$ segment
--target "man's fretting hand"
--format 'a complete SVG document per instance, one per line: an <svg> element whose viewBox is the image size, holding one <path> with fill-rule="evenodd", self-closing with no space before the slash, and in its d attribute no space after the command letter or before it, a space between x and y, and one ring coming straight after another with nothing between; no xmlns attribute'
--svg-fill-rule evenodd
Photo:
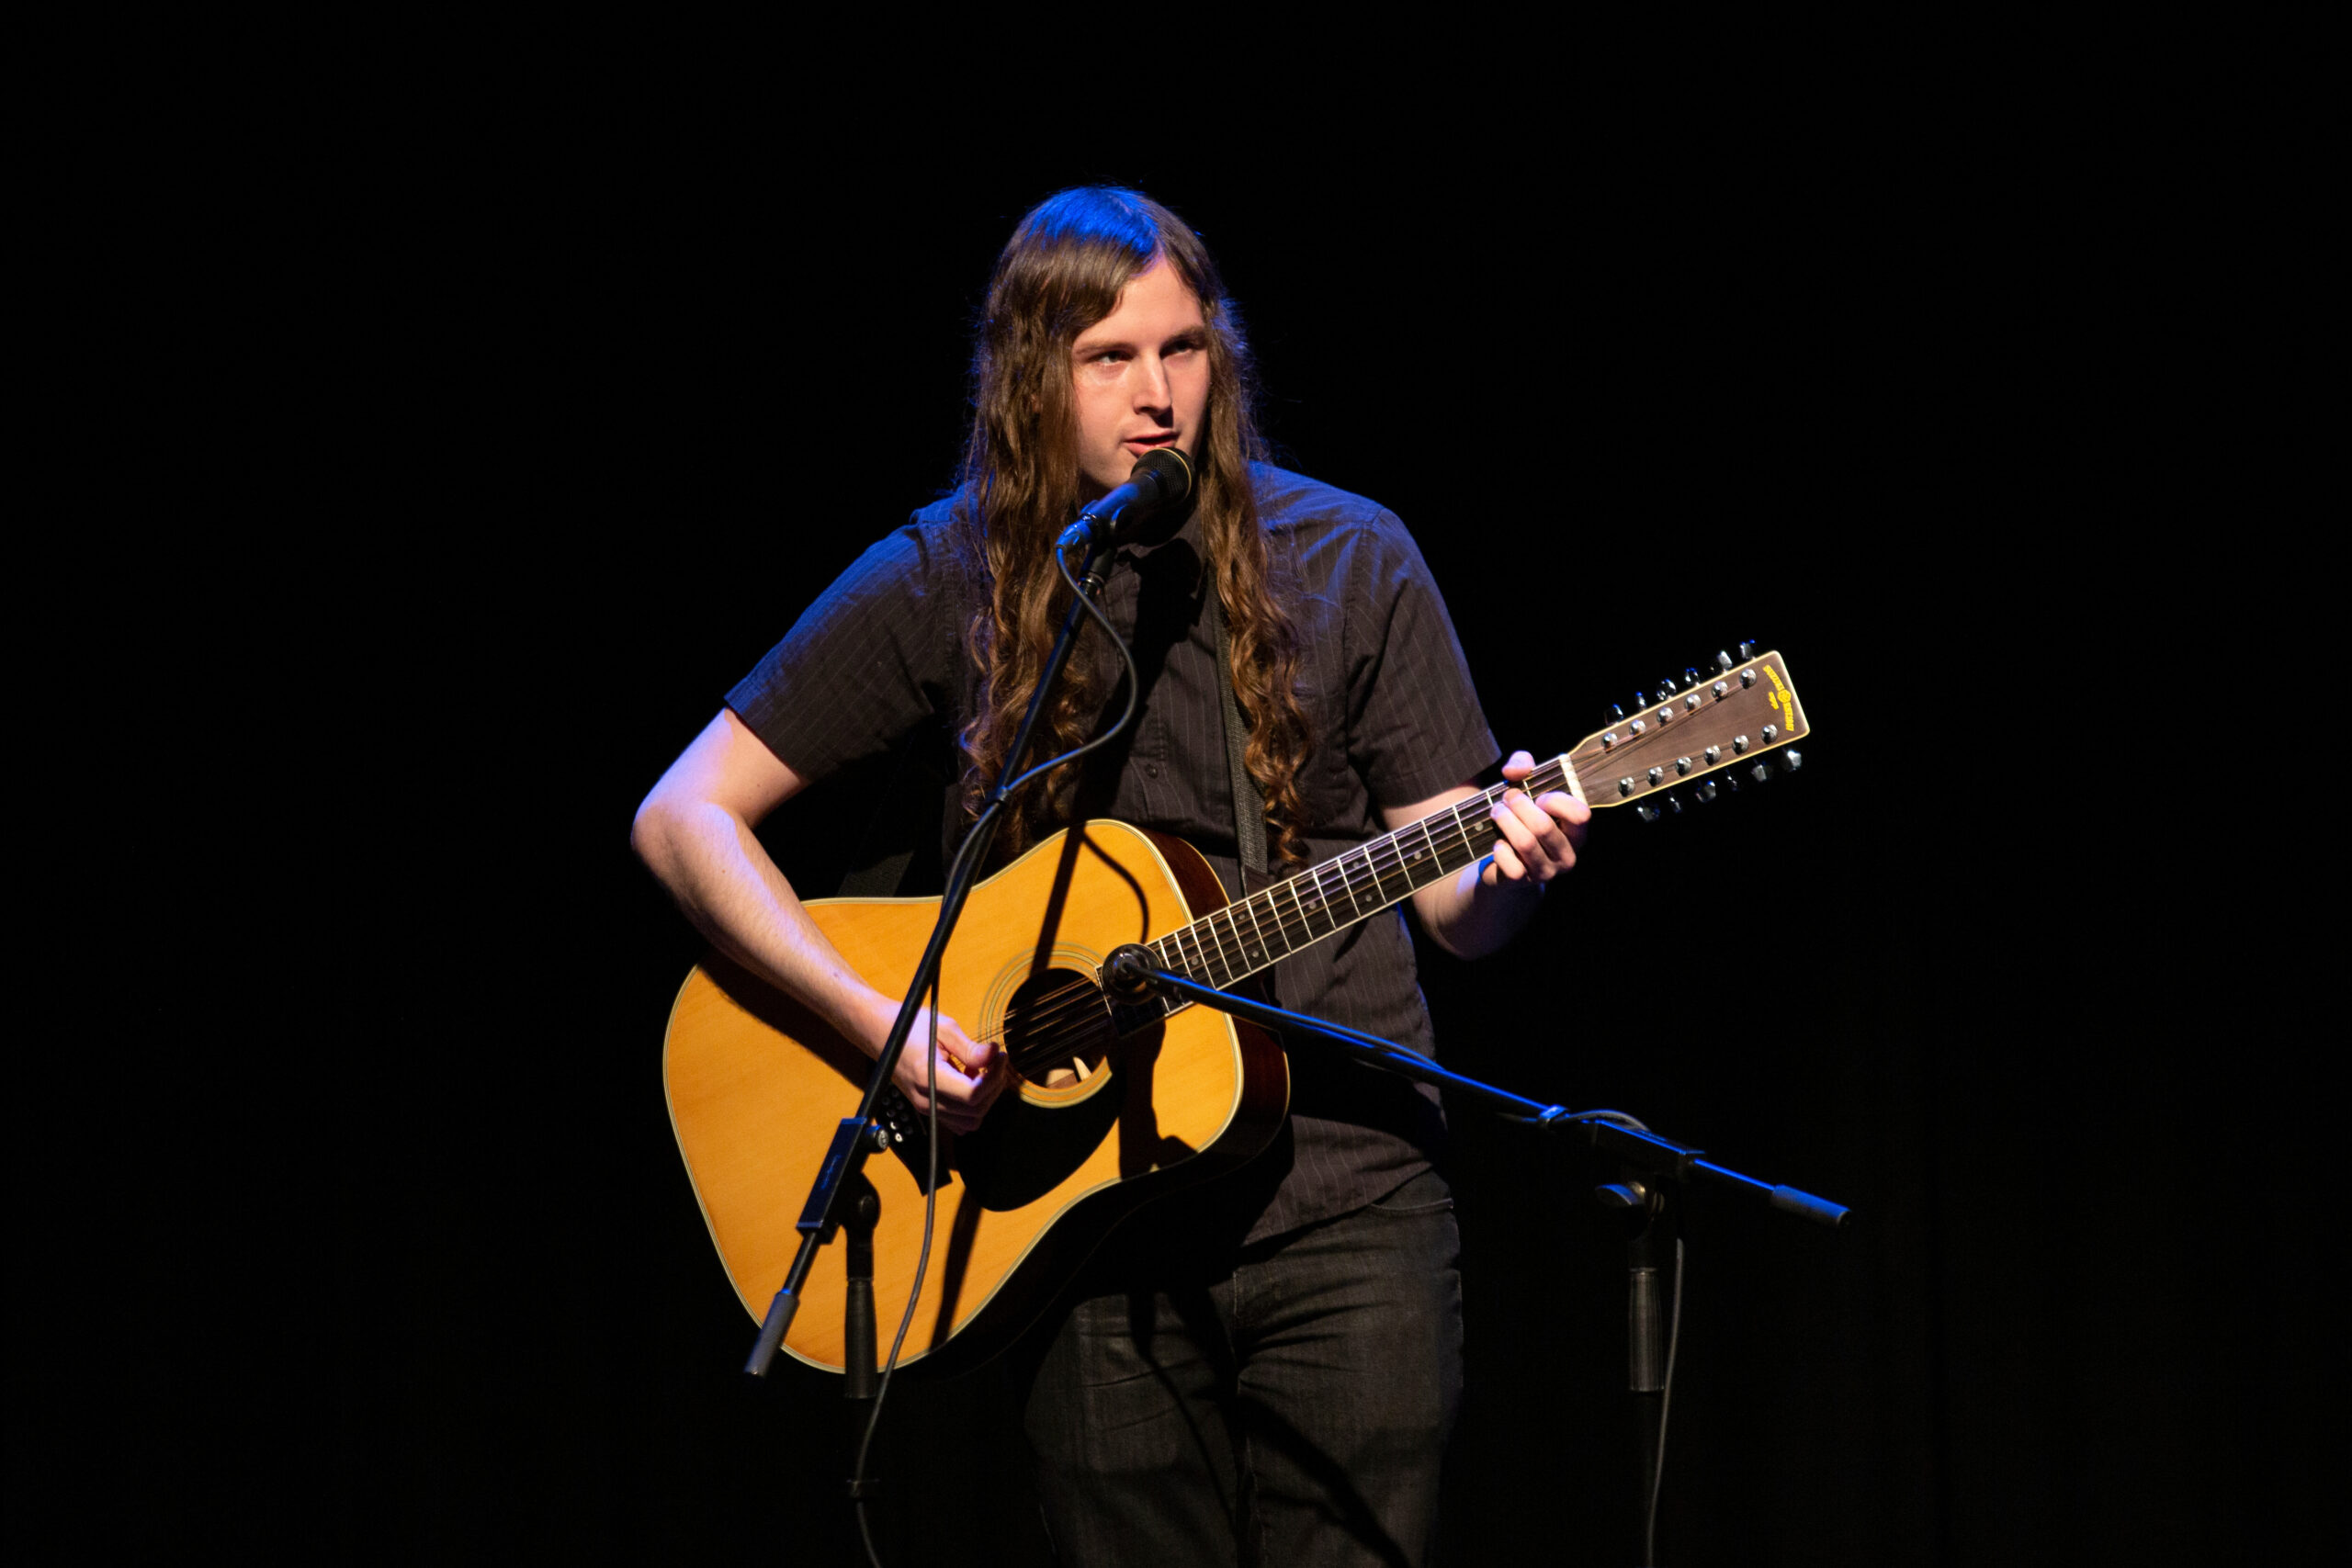
<svg viewBox="0 0 2352 1568"><path fill-rule="evenodd" d="M1532 798L1521 789L1510 789L1491 812L1500 834L1480 876L1487 886L1513 884L1540 887L1573 866L1591 816L1590 808L1576 793L1555 790ZM1508 782L1523 781L1536 766L1529 751L1514 751L1500 770Z"/></svg>

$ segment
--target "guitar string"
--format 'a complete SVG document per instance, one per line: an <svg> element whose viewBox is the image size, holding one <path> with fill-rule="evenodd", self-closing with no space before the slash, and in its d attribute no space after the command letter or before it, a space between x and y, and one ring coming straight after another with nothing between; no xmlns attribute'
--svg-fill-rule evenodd
<svg viewBox="0 0 2352 1568"><path fill-rule="evenodd" d="M1464 822L1459 813L1472 803L1465 801L1351 851L1155 940L1161 957L1181 971L1210 974L1209 954L1229 977L1238 977L1216 923L1220 915L1233 945L1260 968L1364 918L1363 889L1377 897L1372 913L1392 904L1389 885L1401 872L1409 881L1424 868L1412 863L1429 856L1442 874L1460 869L1498 836L1488 814L1480 811ZM1081 999L1098 988L1084 981L1038 998L1030 1010L1033 1023L1050 1023L1049 1004L1065 997ZM1540 791L1552 785L1556 761L1526 780ZM1237 909L1249 919L1257 943L1244 937ZM1505 784L1476 797L1492 807ZM1263 934L1270 925L1283 951ZM1423 838L1419 847L1406 848L1418 831ZM1295 914L1283 908L1283 895L1289 895ZM1199 959L1184 953L1188 936ZM1314 930L1318 913L1326 923L1323 931ZM1331 884L1328 873L1337 873L1337 892ZM1444 829L1436 826L1442 818L1452 819ZM1199 931L1208 932L1209 944L1200 942ZM1349 908L1338 909L1343 896Z"/></svg>
<svg viewBox="0 0 2352 1568"><path fill-rule="evenodd" d="M1455 870L1467 862L1445 865L1445 856L1480 851L1498 835L1489 815L1480 811L1465 821L1459 814L1472 804L1470 799L1357 848L1207 915L1157 942L1183 948L1180 938L1205 929L1218 951L1218 965L1238 978L1222 953L1227 939L1216 934L1216 922L1220 916L1246 957L1250 952L1232 911L1242 908L1260 932L1270 923L1292 951L1316 942L1397 900L1388 895L1388 885L1400 872L1410 878L1415 869L1407 863L1434 855L1442 872ZM1491 809L1505 785L1479 796ZM1296 915L1283 911L1281 895L1290 895ZM1317 912L1329 923L1321 933L1313 929ZM1261 940L1258 948L1275 958L1272 942ZM1418 831L1424 835L1420 847L1405 848ZM1448 829L1433 828L1442 817L1453 818ZM1337 912L1342 896L1350 901L1346 912ZM1364 888L1373 890L1374 900L1358 896ZM1329 874L1337 874L1337 893L1330 884ZM1530 780L1542 787L1551 782L1538 778ZM1194 937L1194 946L1207 952ZM1180 967L1204 968L1188 963Z"/></svg>
<svg viewBox="0 0 2352 1568"><path fill-rule="evenodd" d="M1235 946L1250 957L1250 943L1242 937L1236 908L1250 916L1262 958L1256 967L1282 957L1261 935L1269 920L1290 952L1312 943L1396 901L1387 891L1389 882L1399 874L1413 876L1408 863L1434 855L1442 872L1460 868L1443 863L1447 854L1480 851L1498 835L1489 815L1480 811L1465 822L1460 815L1472 800L1462 802L1218 909L1155 942L1157 946L1173 942L1181 955L1183 937L1205 930L1216 952L1218 966L1236 978L1255 969L1238 973L1223 953L1227 940L1217 932L1216 922L1221 915ZM1541 790L1556 784L1556 760L1528 780ZM1479 796L1490 810L1509 784L1497 786ZM1289 894L1297 915L1284 913L1280 901L1283 894ZM1314 916L1319 911L1329 924L1321 933L1314 931ZM1188 962L1177 966L1205 974L1207 966ZM1350 899L1347 913L1336 913L1340 895ZM1423 835L1419 848L1405 848L1417 832ZM1327 874L1337 874L1338 896L1327 882ZM1451 818L1450 829L1433 828L1442 817ZM1357 894L1369 887L1376 897L1369 901ZM1193 946L1206 955L1209 950L1193 936ZM1312 890L1312 907L1301 891L1302 886Z"/></svg>
<svg viewBox="0 0 2352 1568"><path fill-rule="evenodd" d="M1413 880L1429 868L1442 875L1468 865L1500 836L1489 813L1512 786L1535 795L1566 785L1564 762L1585 773L1611 753L1589 741L1536 767L1522 782L1504 781L1476 796L1487 808L1465 824L1461 816L1469 798L1207 914L1150 942L1163 965L1190 977L1230 985L1395 904L1426 883ZM1016 1068L1051 1066L1109 1045L1120 1035L1116 1016L1096 981L1081 978L1035 998L1025 1010L1025 1042L1008 1049ZM1689 730L1669 731L1662 726L1652 736L1633 738L1616 756L1622 765L1631 765L1672 733L1686 746ZM1389 881L1400 874L1408 879L1405 892L1390 896ZM1162 1018L1193 1004L1181 1002L1163 1006ZM1247 918L1255 944L1242 933L1241 916ZM1314 928L1317 913L1327 924L1319 934ZM1450 831L1436 828L1441 818L1450 818ZM1288 894L1293 912L1283 912L1282 897ZM1406 848L1418 832L1421 840L1418 849ZM1265 933L1270 923L1282 949ZM1471 856L1449 864L1449 855Z"/></svg>
<svg viewBox="0 0 2352 1568"><path fill-rule="evenodd" d="M1389 895L1388 882L1401 872L1410 880L1423 868L1407 863L1429 856L1441 874L1461 869L1498 836L1489 815L1477 812L1466 823L1460 815L1469 799L1238 902L1257 938L1254 951L1230 905L1193 924L1208 931L1229 983L1236 976L1214 921L1219 913L1252 973L1362 919L1360 888L1370 887L1378 895L1374 912L1398 900ZM1016 1066L1062 1060L1116 1031L1098 986L1083 979L1036 998L1026 1010L1028 1043L1012 1050ZM1161 961L1180 972L1208 973L1207 964L1184 956L1182 936L1193 935L1194 950L1206 957L1193 926L1156 940ZM1539 794L1562 783L1558 758L1533 772L1520 786ZM1334 912L1336 898L1322 874L1336 870L1351 911L1344 916ZM1506 783L1476 797L1491 807L1511 784ZM1296 916L1283 911L1281 895L1289 894ZM1079 1010L1080 1032L1071 1032L1069 1013ZM1300 892L1302 883L1314 890L1312 908ZM1406 848L1418 830L1423 839L1419 848ZM1319 933L1313 923L1318 912L1328 924ZM1270 924L1282 948L1264 934Z"/></svg>
<svg viewBox="0 0 2352 1568"><path fill-rule="evenodd" d="M1355 890L1369 886L1378 896L1371 913L1377 913L1411 893L1419 868L1407 863L1426 854L1441 875L1468 865L1501 835L1487 811L1464 822L1459 814L1472 803L1466 799L1237 902L1260 939L1253 953L1230 904L1152 942L1162 962L1181 973L1215 979L1198 933L1205 930L1227 984L1270 965L1367 916ZM1120 1033L1112 1007L1094 981L1082 979L1035 998L1027 1012L1027 1041L1008 1050L1017 1068L1059 1065L1114 1041ZM1515 785L1538 795L1566 783L1556 757ZM1237 974L1214 922L1221 913L1235 945L1252 966ZM1334 912L1336 899L1323 879L1327 871L1339 872L1340 891L1349 898L1350 911L1344 918ZM1491 808L1514 784L1507 781L1476 796ZM1390 897L1387 882L1401 872L1408 878L1407 892ZM1282 912L1280 894L1290 893L1297 918ZM1283 942L1282 952L1263 933L1269 919ZM1314 889L1312 910L1298 892L1302 883ZM1404 848L1417 830L1423 835L1420 849ZM1185 956L1182 937L1191 936L1196 958ZM1319 934L1313 928L1317 911L1329 923ZM1442 817L1451 818L1450 832L1434 827ZM1163 1017L1192 1004L1165 1008ZM1176 963L1165 949L1174 946Z"/></svg>
<svg viewBox="0 0 2352 1568"><path fill-rule="evenodd" d="M1488 812L1514 786L1537 795L1565 784L1560 758L1554 758L1520 782L1506 782L1309 869L1154 941L1163 964L1196 978L1207 974L1206 950L1193 934L1193 946L1204 961L1185 960L1181 937L1206 929L1229 984L1328 937L1365 916L1357 890L1368 887L1376 895L1373 914L1410 895L1420 859L1442 874L1464 868L1500 835ZM1097 983L1081 980L1035 998L1025 1010L1027 1042L1010 1050L1016 1067L1065 1060L1119 1032ZM1238 974L1213 923L1220 913L1242 958L1254 964ZM1343 917L1334 912L1335 899L1324 874L1336 871L1351 912ZM1234 914L1238 904L1257 937L1254 954ZM1401 873L1408 879L1407 892L1390 897L1387 882ZM1465 822L1460 814L1476 798L1488 807ZM1280 894L1290 894L1296 918L1282 910ZM1264 932L1269 923L1283 947L1280 953ZM1299 893L1302 883L1313 890L1313 907ZM1318 911L1329 924L1320 933L1313 928ZM1419 848L1405 848L1418 832L1423 840ZM1171 943L1181 963L1168 964ZM1073 1010L1080 1032L1069 1032Z"/></svg>
<svg viewBox="0 0 2352 1568"><path fill-rule="evenodd" d="M1173 942L1181 961L1171 964L1165 950L1158 954L1168 967L1195 976L1209 974L1205 950L1195 936L1193 945L1204 961L1182 960L1182 943L1175 939L1197 929L1208 931L1227 984L1353 924L1360 916L1333 914L1333 898L1319 875L1301 874L1213 912L1182 931L1154 941L1156 949ZM1459 809L1451 807L1314 869L1339 869L1352 909L1372 901L1374 913L1408 895L1390 896L1386 882L1407 869L1408 859L1429 856L1443 873L1471 863L1466 858L1447 865L1446 857L1479 850L1474 837L1490 842L1495 831L1490 818L1475 817L1476 828L1455 818L1450 832L1430 831L1422 848L1408 852L1401 844L1415 830ZM1056 1032L1027 1055L1053 1060L1068 1055L1061 1025L1072 1009L1082 1010L1086 1023L1103 1019L1108 1004L1094 981L1081 980L1035 999L1025 1020L1032 1036ZM1256 960L1244 971L1224 955L1225 942L1213 923L1220 913L1243 960ZM1254 953L1233 912L1237 908L1249 917L1256 940ZM1302 881L1314 885L1316 902L1310 912L1295 886ZM1288 891L1300 912L1296 918L1282 913L1278 895ZM1313 911L1321 911L1329 924L1320 933L1314 930ZM1356 898L1355 888L1372 887L1377 899ZM1270 924L1282 942L1282 951L1263 933ZM1016 1066L1023 1060L1023 1048L1014 1048Z"/></svg>
<svg viewBox="0 0 2352 1568"><path fill-rule="evenodd" d="M1202 928L1209 931L1228 984L1327 937L1363 918L1359 888L1371 887L1378 896L1371 912L1378 912L1410 893L1389 896L1387 882L1401 872L1410 880L1415 871L1407 862L1429 856L1442 875L1471 863L1467 857L1448 863L1448 857L1481 853L1498 835L1490 817L1481 812L1464 823L1458 813L1471 804L1468 799L1237 902L1259 936L1255 953L1241 933L1234 905L1226 906L1187 927L1155 941L1155 948L1173 943L1182 958L1182 937ZM1030 1034L1057 1030L1069 1009L1082 1009L1088 1019L1102 1017L1100 987L1091 981L1080 981L1035 998L1027 1013ZM1237 974L1213 923L1220 913L1244 959L1255 959L1251 968ZM1558 785L1558 758L1522 781L1537 794ZM1336 869L1351 910L1345 918L1332 912L1336 902L1321 874ZM1208 973L1206 964L1185 960L1168 966L1197 976ZM1045 1055L1061 1056L1063 1035L1057 1033L1046 1043ZM1279 895L1288 892L1298 911L1295 918L1282 911ZM1482 793L1490 809L1510 784ZM1313 887L1315 902L1311 909L1298 892L1301 883ZM1422 847L1408 851L1404 846L1419 829L1425 836ZM1269 922L1282 941L1283 952L1262 934ZM1322 932L1314 931L1314 915L1319 911L1329 923ZM1432 828L1440 818L1452 818L1450 831ZM1194 950L1207 953L1194 936Z"/></svg>

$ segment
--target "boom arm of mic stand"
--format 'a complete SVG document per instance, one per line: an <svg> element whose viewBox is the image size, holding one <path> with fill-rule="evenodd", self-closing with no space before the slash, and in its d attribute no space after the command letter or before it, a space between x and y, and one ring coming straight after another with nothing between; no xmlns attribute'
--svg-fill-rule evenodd
<svg viewBox="0 0 2352 1568"><path fill-rule="evenodd" d="M1465 1092L1510 1113L1538 1120L1560 1109L1527 1100L1442 1068L1427 1058L1374 1036L1214 987L1155 966L1139 965L1128 972L1156 988L1286 1033L1306 1033L1334 1044L1359 1060L1408 1077Z"/></svg>
<svg viewBox="0 0 2352 1568"><path fill-rule="evenodd" d="M1363 1063L1467 1096L1505 1115L1532 1121L1543 1126L1583 1130L1595 1146L1615 1154L1639 1168L1686 1181L1695 1177L1721 1185L1780 1212L1840 1229L1848 1224L1849 1209L1786 1186L1772 1186L1702 1158L1700 1150L1658 1136L1532 1100L1440 1066L1425 1057L1371 1035L1218 989L1156 966L1148 949L1125 946L1112 953L1106 976L1114 992L1142 985L1238 1016L1286 1033L1305 1033L1337 1045Z"/></svg>

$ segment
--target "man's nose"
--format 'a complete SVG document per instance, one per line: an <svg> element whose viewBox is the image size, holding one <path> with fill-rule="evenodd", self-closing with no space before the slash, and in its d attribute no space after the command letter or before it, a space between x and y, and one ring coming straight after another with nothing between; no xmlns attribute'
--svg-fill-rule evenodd
<svg viewBox="0 0 2352 1568"><path fill-rule="evenodd" d="M1156 355L1145 355L1136 358L1135 400L1138 410L1166 411L1173 405L1164 362Z"/></svg>

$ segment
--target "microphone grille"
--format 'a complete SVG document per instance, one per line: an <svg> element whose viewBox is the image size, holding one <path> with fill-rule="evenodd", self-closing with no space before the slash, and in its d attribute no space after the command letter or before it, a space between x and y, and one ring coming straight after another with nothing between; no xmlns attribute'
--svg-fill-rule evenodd
<svg viewBox="0 0 2352 1568"><path fill-rule="evenodd" d="M1164 446L1148 453L1137 462L1131 473L1131 479L1150 474L1159 489L1162 504L1180 501L1189 494L1193 482L1193 466L1183 453L1174 446Z"/></svg>

